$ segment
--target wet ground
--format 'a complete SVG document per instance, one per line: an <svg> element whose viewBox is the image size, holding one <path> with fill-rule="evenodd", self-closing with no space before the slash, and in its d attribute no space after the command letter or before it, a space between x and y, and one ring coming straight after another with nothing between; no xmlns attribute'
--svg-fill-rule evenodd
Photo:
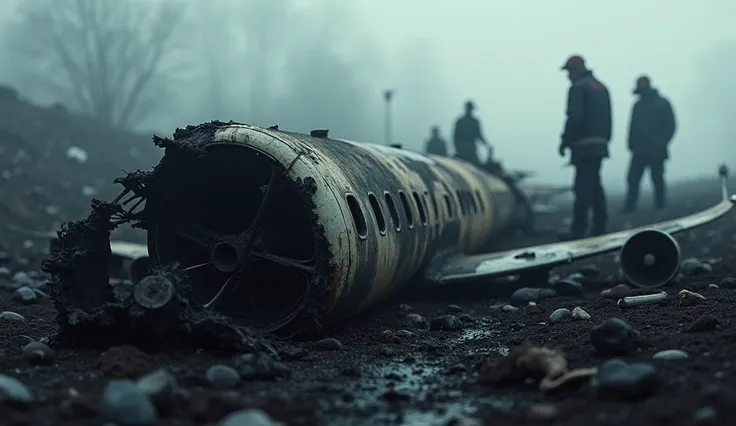
<svg viewBox="0 0 736 426"><path fill-rule="evenodd" d="M46 353L21 353L26 343L50 335L55 330L54 310L48 299L22 304L12 298L18 271L27 272L25 281L43 288L31 267L13 262L4 274L5 290L0 290L0 310L20 314L25 319L0 314L0 373L18 379L21 384L0 380L1 424L58 425L97 425L115 420L119 424L146 424L146 402L119 390L116 404L114 390L104 391L111 380L126 377L135 379L163 367L177 381L156 387L159 425L218 424L271 424L266 419L259 423L223 419L229 414L251 406L288 425L449 425L550 423L576 425L603 424L654 425L729 424L736 407L736 391L731 384L736 377L736 332L732 318L736 301L736 285L712 286L736 274L736 223L732 216L679 237L684 257L694 256L711 265L712 271L679 278L668 290L666 303L622 309L616 305L617 297L601 297L601 291L620 284L614 255L606 255L554 271L563 276L587 265L599 273L587 282L584 297L557 297L510 308L508 298L489 298L459 294L445 295L442 301L392 300L329 332L323 342L274 342L282 360L265 360L261 375L221 367L208 371L215 363L238 367L242 360L203 351L143 352L131 347L116 347L105 352L56 349L50 359ZM521 371L510 371L508 364L524 342L560 351L570 368L600 367L610 357L644 365L572 383L554 392L541 392L538 379ZM715 180L672 187L672 207L665 212L643 211L635 215L611 217L617 228L683 215L708 206L719 199ZM591 328L612 317L621 318L635 330L609 330L603 339L620 352L605 354L591 344ZM579 307L590 315L589 319L565 317L554 323L549 318L556 309ZM681 306L675 298L682 288L701 294L705 299L692 296L693 305ZM457 320L444 318L442 323L454 330L428 330L427 322L449 314ZM505 246L539 242L545 238L518 238ZM565 214L547 217L545 227L554 228ZM653 354L666 350L685 351L667 354L668 359L653 360ZM26 386L32 398L22 392Z"/></svg>

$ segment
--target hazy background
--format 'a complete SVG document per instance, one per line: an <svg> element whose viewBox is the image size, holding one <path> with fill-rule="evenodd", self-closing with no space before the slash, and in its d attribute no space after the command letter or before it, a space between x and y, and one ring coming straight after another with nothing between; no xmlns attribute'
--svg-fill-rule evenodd
<svg viewBox="0 0 736 426"><path fill-rule="evenodd" d="M556 153L563 122L568 80L559 68L569 54L582 53L591 69L611 89L614 114L612 156L603 169L608 186L623 186L628 159L625 144L634 80L640 73L649 73L655 86L674 103L679 128L672 145L668 176L680 178L715 173L716 165L725 158L733 165L732 139L736 129L736 29L732 24L736 3L728 0L693 1L669 0L570 1L522 0L507 2L488 0L178 0L5 0L0 17L0 80L15 87L25 96L39 103L59 102L123 128L170 135L176 127L214 119L239 121L259 125L279 124L282 129L306 132L315 128L330 128L330 135L362 141L384 143L384 89L394 89L393 140L410 149L421 150L432 125L440 125L447 138L466 98L475 100L485 135L506 167L536 170L539 182L570 183L572 171Z"/></svg>

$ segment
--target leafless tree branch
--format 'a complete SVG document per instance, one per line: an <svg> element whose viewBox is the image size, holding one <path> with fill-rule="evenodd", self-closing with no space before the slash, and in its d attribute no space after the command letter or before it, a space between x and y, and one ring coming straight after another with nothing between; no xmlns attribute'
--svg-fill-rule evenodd
<svg viewBox="0 0 736 426"><path fill-rule="evenodd" d="M6 34L14 38L16 64L48 88L66 92L63 98L84 112L118 128L130 128L143 116L156 108L157 97L151 93L165 90L176 71L164 73L164 66L182 52L177 43L176 31L184 15L184 4L177 0L165 0L161 2L136 2L128 0L27 0L20 5L18 20L6 30Z"/></svg>

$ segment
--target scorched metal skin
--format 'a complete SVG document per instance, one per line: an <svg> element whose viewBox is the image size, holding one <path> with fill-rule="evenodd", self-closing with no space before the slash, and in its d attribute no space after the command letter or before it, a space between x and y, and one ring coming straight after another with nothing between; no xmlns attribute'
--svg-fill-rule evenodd
<svg viewBox="0 0 736 426"><path fill-rule="evenodd" d="M293 191L303 198L300 202L312 209L308 212L315 243L314 272L306 294L288 315L270 324L259 324L264 330L273 331L291 324L330 323L352 316L395 291L422 273L434 258L448 252L476 253L498 232L515 224L523 224L530 213L524 200L517 199L506 182L465 162L451 158L417 154L397 148L286 132L238 124L216 127L210 126L190 133L189 139L179 143L207 148L196 161L181 161L178 167L189 170L205 163L208 157L219 150L229 150L228 156L238 156L238 150L250 151L241 154L263 156L292 183L309 186L309 190ZM177 261L189 267L163 242L172 231L170 212L164 213L164 197L151 197L146 203L149 220L149 249L153 265ZM175 167L175 155L168 151L158 168ZM175 183L164 178L157 186L168 191ZM210 185L249 185L248 182L214 182ZM238 318L242 312L223 309L223 313ZM243 156L242 168L251 167ZM269 286L275 283L264 282L251 284ZM240 309L248 310L244 301Z"/></svg>
<svg viewBox="0 0 736 426"><path fill-rule="evenodd" d="M189 282L200 295L197 301L254 328L285 335L310 331L355 315L417 278L436 285L478 281L528 271L548 271L553 267L622 247L622 267L638 286L661 286L679 266L679 246L669 235L694 228L728 214L736 200L727 193L725 165L720 170L723 198L717 205L685 217L597 237L495 253L477 253L503 229L525 226L534 213L523 193L509 183L459 159L420 154L385 146L328 138L326 131L313 131L311 136L240 124L213 122L176 131L173 139L161 143L167 151L150 178L140 226L148 230L148 250L152 267L178 263L189 273Z"/></svg>

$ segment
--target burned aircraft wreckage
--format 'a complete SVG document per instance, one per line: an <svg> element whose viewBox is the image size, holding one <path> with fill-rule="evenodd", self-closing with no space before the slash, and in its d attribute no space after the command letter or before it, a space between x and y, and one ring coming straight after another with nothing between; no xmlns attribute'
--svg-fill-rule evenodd
<svg viewBox="0 0 736 426"><path fill-rule="evenodd" d="M675 220L593 238L494 253L479 253L487 243L505 229L527 225L533 210L513 181L489 173L458 159L418 154L398 148L329 138L325 130L306 135L233 123L212 122L175 131L173 139L153 138L166 153L151 172L135 172L117 180L125 191L111 203L94 200L90 218L65 226L44 269L51 274L62 333L69 323L79 325L111 306L130 310L132 301L156 311L177 293L179 320L193 324L214 323L289 336L354 316L412 281L431 286L483 281L510 274L545 272L574 260L622 248L621 267L633 285L660 286L675 276L679 262L679 247L669 234L697 227L727 214L733 204L725 189L726 169L722 167L723 200L712 208ZM121 302L108 284L110 256L133 260L131 296ZM109 246L110 231L125 222L147 230L147 257L136 247Z"/></svg>

